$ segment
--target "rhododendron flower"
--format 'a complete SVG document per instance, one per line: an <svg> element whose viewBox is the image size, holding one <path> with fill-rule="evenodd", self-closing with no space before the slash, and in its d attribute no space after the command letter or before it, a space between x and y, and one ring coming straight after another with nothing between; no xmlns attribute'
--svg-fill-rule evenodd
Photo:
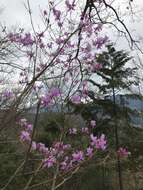
<svg viewBox="0 0 143 190"><path fill-rule="evenodd" d="M74 8L76 5L75 4L75 0L72 1L74 2L70 3L69 0L66 0L65 3L68 9L68 11L74 10Z"/></svg>
<svg viewBox="0 0 143 190"><path fill-rule="evenodd" d="M64 161L60 163L60 167L61 165L60 169L62 170L66 170L67 168L67 163L68 162Z"/></svg>
<svg viewBox="0 0 143 190"><path fill-rule="evenodd" d="M46 158L43 162L43 167L45 168L49 168L53 166L56 162L56 158L52 156L48 157L50 158Z"/></svg>
<svg viewBox="0 0 143 190"><path fill-rule="evenodd" d="M102 30L103 23L102 25L102 23L98 23L97 27L93 30L96 32L98 32Z"/></svg>
<svg viewBox="0 0 143 190"><path fill-rule="evenodd" d="M61 11L57 10L54 8L53 9L53 13L55 17L55 20L60 20L61 16Z"/></svg>
<svg viewBox="0 0 143 190"><path fill-rule="evenodd" d="M30 132L32 131L33 127L33 125L31 124L25 124L24 128L26 128L24 129Z"/></svg>
<svg viewBox="0 0 143 190"><path fill-rule="evenodd" d="M20 137L21 141L30 141L31 140L30 135L27 131L21 131Z"/></svg>
<svg viewBox="0 0 143 190"><path fill-rule="evenodd" d="M28 46L31 45L29 46L33 45L34 41L35 42L32 38L31 34L29 33L25 33L25 35L23 36L19 34L15 33L17 34L10 33L8 36L8 38L9 38L11 42L15 42L20 44L24 46Z"/></svg>
<svg viewBox="0 0 143 190"><path fill-rule="evenodd" d="M77 134L77 129L75 128L70 128L69 130L69 134Z"/></svg>
<svg viewBox="0 0 143 190"><path fill-rule="evenodd" d="M118 151L117 152L120 157L128 157L131 153L125 148L120 147Z"/></svg>
<svg viewBox="0 0 143 190"><path fill-rule="evenodd" d="M41 98L41 104L45 107L49 106L52 102L53 100L53 98L60 96L61 96L61 92L59 88L58 88L52 87L54 88L51 88L48 94L47 94Z"/></svg>
<svg viewBox="0 0 143 190"><path fill-rule="evenodd" d="M90 51L91 53L92 47L90 43L87 43L85 48L82 48L83 52L88 54Z"/></svg>
<svg viewBox="0 0 143 190"><path fill-rule="evenodd" d="M67 160L68 162L69 158L70 157L66 156L63 162L60 163L61 169L62 170L67 170L68 169L68 165Z"/></svg>
<svg viewBox="0 0 143 190"><path fill-rule="evenodd" d="M101 70L102 69L102 65L98 63L93 65L92 64L92 69L93 73L95 71Z"/></svg>
<svg viewBox="0 0 143 190"><path fill-rule="evenodd" d="M79 95L75 95L71 97L71 99L72 103L76 104L80 104L81 102L81 97Z"/></svg>
<svg viewBox="0 0 143 190"><path fill-rule="evenodd" d="M21 41L18 41L24 45L22 46L26 46L33 45L34 41L32 38L32 37L30 33L26 33L24 37L19 40Z"/></svg>
<svg viewBox="0 0 143 190"><path fill-rule="evenodd" d="M54 144L54 148L60 150L65 150L71 148L71 145L69 144L63 144L63 142L57 142Z"/></svg>
<svg viewBox="0 0 143 190"><path fill-rule="evenodd" d="M91 127L94 128L96 127L96 121L95 120L91 120L90 123Z"/></svg>
<svg viewBox="0 0 143 190"><path fill-rule="evenodd" d="M31 51L27 51L27 53L26 51L27 55L29 57L30 61L34 55L35 54Z"/></svg>
<svg viewBox="0 0 143 190"><path fill-rule="evenodd" d="M23 119L20 119L18 123L23 127L24 126L27 124L27 120L25 118L21 118Z"/></svg>
<svg viewBox="0 0 143 190"><path fill-rule="evenodd" d="M62 27L63 26L63 22L59 22L57 23L59 27Z"/></svg>
<svg viewBox="0 0 143 190"><path fill-rule="evenodd" d="M60 45L64 42L64 39L58 38L57 37L56 42L59 46Z"/></svg>
<svg viewBox="0 0 143 190"><path fill-rule="evenodd" d="M41 98L41 105L43 105L45 107L49 106L49 105L51 102L51 98L48 94L46 95L45 96Z"/></svg>
<svg viewBox="0 0 143 190"><path fill-rule="evenodd" d="M57 97L61 95L61 92L59 88L57 88L53 87L50 91L50 96L53 97Z"/></svg>
<svg viewBox="0 0 143 190"><path fill-rule="evenodd" d="M5 90L2 94L4 98L12 98L14 94L12 94L14 93L8 90Z"/></svg>
<svg viewBox="0 0 143 190"><path fill-rule="evenodd" d="M100 137L100 138L95 137L97 136L93 136L93 134L90 135L91 139L91 144L93 147L94 145L96 149L98 149L105 150L107 145L107 141L106 141L105 136L103 133Z"/></svg>
<svg viewBox="0 0 143 190"><path fill-rule="evenodd" d="M73 160L71 161L76 162L80 162L84 160L84 155L82 151L78 151L72 154Z"/></svg>
<svg viewBox="0 0 143 190"><path fill-rule="evenodd" d="M42 153L45 153L46 149L46 148L45 144L41 143L38 143L37 146L37 150Z"/></svg>
<svg viewBox="0 0 143 190"><path fill-rule="evenodd" d="M86 149L87 154L86 152L86 154L87 156L92 157L93 155L93 148L89 147Z"/></svg>
<svg viewBox="0 0 143 190"><path fill-rule="evenodd" d="M66 144L64 145L63 146L63 150L67 150L71 148L71 145L70 144Z"/></svg>
<svg viewBox="0 0 143 190"><path fill-rule="evenodd" d="M34 150L38 149L37 148L36 142L34 141L32 141L31 149Z"/></svg>
<svg viewBox="0 0 143 190"><path fill-rule="evenodd" d="M93 44L97 49L101 49L101 47L108 41L108 37L106 36L104 37L98 37L94 42L93 40Z"/></svg>
<svg viewBox="0 0 143 190"><path fill-rule="evenodd" d="M88 128L86 127L84 127L81 129L82 133L88 134L89 132Z"/></svg>

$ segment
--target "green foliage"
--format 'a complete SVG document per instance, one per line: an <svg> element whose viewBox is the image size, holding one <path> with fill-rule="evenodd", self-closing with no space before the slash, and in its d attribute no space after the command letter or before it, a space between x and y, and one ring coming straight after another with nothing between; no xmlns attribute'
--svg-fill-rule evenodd
<svg viewBox="0 0 143 190"><path fill-rule="evenodd" d="M112 91L113 86L114 88L119 90L124 89L129 90L132 84L137 85L137 83L135 79L134 79L137 68L132 68L128 66L128 68L126 65L131 59L127 53L123 51L116 51L112 44L110 44L106 46L107 50L108 51L104 51L101 55L100 53L96 59L96 62L102 65L102 69L98 70L100 71L95 71L97 75L98 76L102 79L102 83L98 83L91 79L90 78L89 82L98 87L100 93L106 94Z"/></svg>

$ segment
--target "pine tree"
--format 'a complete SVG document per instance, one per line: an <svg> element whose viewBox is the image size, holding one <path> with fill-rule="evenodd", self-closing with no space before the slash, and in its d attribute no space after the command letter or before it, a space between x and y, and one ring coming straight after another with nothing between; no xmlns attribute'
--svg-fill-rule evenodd
<svg viewBox="0 0 143 190"><path fill-rule="evenodd" d="M102 69L98 71L97 70L97 75L101 77L103 82L100 84L95 83L92 79L90 82L99 88L99 92L107 95L108 94L113 103L113 104L109 105L112 107L113 119L114 129L115 139L116 151L117 151L120 145L119 138L118 119L118 115L120 114L117 109L116 98L116 90L120 91L121 90L130 90L130 88L132 84L136 84L136 81L131 79L135 74L136 68L134 68L126 67L126 63L130 61L131 57L129 57L127 53L123 51L116 51L112 44L108 44L110 45L107 45L107 51L105 51L101 54L99 54L96 60L99 64L102 64ZM119 157L117 153L117 163L119 178L119 182L120 190L123 190L122 174L121 169L121 165Z"/></svg>
<svg viewBox="0 0 143 190"><path fill-rule="evenodd" d="M126 65L131 59L127 52L121 51L117 51L112 44L106 46L107 50L100 54L96 57L95 64L100 64L103 66L99 71L95 70L94 74L92 73L88 82L94 86L99 90L99 94L103 95L104 98L96 98L96 95L93 90L88 92L88 96L93 100L93 102L85 105L76 106L75 111L82 114L83 118L90 119L97 119L97 126L94 130L95 134L106 132L110 140L111 145L115 146L116 152L120 146L119 137L119 133L122 132L123 134L123 126L118 126L118 122L125 119L129 119L129 115L132 110L124 106L119 105L116 101L116 92L124 91L130 91L131 85L137 85L136 78L135 76L137 68L132 68ZM117 165L118 169L119 179L120 190L123 190L122 177L120 159L117 154ZM95 73L96 77L93 77ZM96 79L99 78L99 80ZM112 137L115 136L115 138Z"/></svg>

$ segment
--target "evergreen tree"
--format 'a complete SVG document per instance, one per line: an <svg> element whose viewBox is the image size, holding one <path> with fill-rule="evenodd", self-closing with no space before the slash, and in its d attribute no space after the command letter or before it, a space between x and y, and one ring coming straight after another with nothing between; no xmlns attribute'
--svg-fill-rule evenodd
<svg viewBox="0 0 143 190"><path fill-rule="evenodd" d="M101 64L102 67L99 71L95 70L96 77L95 78L93 73L88 82L94 85L98 89L100 94L102 94L104 98L100 99L101 98L97 98L93 90L88 92L88 95L94 102L87 105L81 105L76 108L76 112L80 111L83 116L90 119L97 119L97 128L93 130L95 134L102 133L106 133L110 139L110 143L115 149L117 151L120 145L119 139L121 135L126 136L124 133L125 126L120 122L127 119L132 111L128 108L120 105L116 99L116 92L124 91L130 91L131 85L137 85L136 77L135 76L137 68L127 67L127 63L132 59L126 52L122 51L116 51L112 44L106 46L107 50L102 53L98 55L95 61L95 64ZM119 182L120 190L123 190L122 176L121 169L120 159L117 154L117 163L119 178ZM100 80L95 80L98 76Z"/></svg>

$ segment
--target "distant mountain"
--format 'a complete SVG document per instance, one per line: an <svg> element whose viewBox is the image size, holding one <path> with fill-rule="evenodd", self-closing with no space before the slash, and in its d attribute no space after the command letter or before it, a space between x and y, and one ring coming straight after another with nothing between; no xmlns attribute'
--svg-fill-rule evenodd
<svg viewBox="0 0 143 190"><path fill-rule="evenodd" d="M122 106L125 107L129 108L134 111L134 114L130 114L130 116L131 124L132 124L137 127L143 127L143 97L139 96L140 95L130 94L119 94L117 95L116 96L116 102L117 104ZM113 97L111 96L105 96L105 99L113 100Z"/></svg>

